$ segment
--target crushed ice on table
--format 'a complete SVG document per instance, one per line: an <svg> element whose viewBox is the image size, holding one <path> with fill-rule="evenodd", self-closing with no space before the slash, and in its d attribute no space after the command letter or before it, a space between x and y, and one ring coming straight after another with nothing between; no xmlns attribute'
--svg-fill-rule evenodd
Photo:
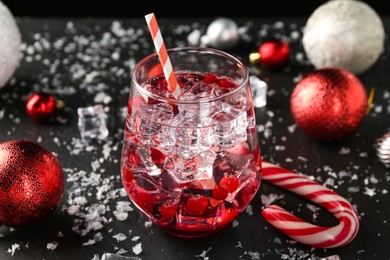
<svg viewBox="0 0 390 260"><path fill-rule="evenodd" d="M102 105L93 105L95 106L81 107L77 108L78 118L78 125L80 133L82 140L87 141L94 139L104 139L108 137L109 132L107 128L106 119L107 121L107 116L104 110Z"/></svg>
<svg viewBox="0 0 390 260"><path fill-rule="evenodd" d="M213 247L209 247L207 250L203 250L201 254L197 255L194 256L198 258L203 258L203 260L207 260L210 258L206 256L208 255L207 254L212 248Z"/></svg>
<svg viewBox="0 0 390 260"><path fill-rule="evenodd" d="M116 254L108 253L104 253L101 258L101 260L140 260L140 258L138 257L129 257Z"/></svg>
<svg viewBox="0 0 390 260"><path fill-rule="evenodd" d="M119 173L115 170L120 162L120 154L127 107L127 99L130 89L130 73L139 58L155 51L144 22L132 24L115 21L107 25L69 20L63 27L58 23L55 33L51 31L52 25L44 21L42 26L32 27L36 31L29 31L23 37L21 65L35 68L29 79L13 77L10 81L11 88L1 88L0 93L0 121L7 129L1 129L6 136L22 135L29 131L39 131L36 140L52 149L61 158L69 158L62 163L67 184L59 218L66 217L67 223L44 241L38 242L34 239L34 244L55 254L58 249L64 250L68 237L81 236L72 246L82 251L88 250L97 250L92 260L104 260L99 257L114 257L132 260L150 254L150 241L156 240L151 221L140 217L123 189ZM378 189L378 183L390 182L389 174L382 176L373 171L371 153L364 150L355 150L345 147L334 152L347 163L345 169L334 169L330 166L314 168L307 155L313 152L312 147L292 146L297 135L298 128L290 119L281 116L281 108L287 104L290 92L289 85L273 86L271 77L260 77L262 70L256 66L250 68L254 75L264 80L268 86L264 115L260 114L262 121L256 123L264 160L277 160L288 169L309 173L311 178L322 183L333 184L332 189L347 191L347 199L353 203L353 194L360 194L367 197L367 203L382 201L389 189ZM93 145L86 143L78 136L69 136L64 126L77 128L77 119L71 117L61 118L62 123L54 130L21 129L23 113L10 107L19 103L31 90L49 93L60 97L67 105L63 110L69 115L77 115L77 107L84 107L87 102L104 105L107 109L107 119L116 126L110 134ZM304 250L288 238L271 236L260 240L261 247L253 247L253 240L249 243L234 238L225 243L240 252L238 259L265 259L278 257L282 259L317 259L337 260L338 256L321 249ZM308 65L301 43L302 27L293 23L285 24L281 22L256 24L249 20L240 27L241 39L253 46L259 46L267 36L287 38L295 54L292 61L299 65ZM162 29L170 30L173 35L166 38L168 45L181 46L199 42L199 36L205 34L208 25L195 22L191 24L175 24ZM28 254L33 244L23 238L6 240L7 232L0 228L0 239L5 249L0 255L16 256L20 253ZM378 92L366 120L390 114L390 91ZM282 193L263 193L260 199L264 205L287 202ZM214 248L206 245L188 258L209 259ZM298 70L291 80L290 85L295 85L304 73ZM355 256L359 258L370 258L369 252L360 249ZM361 158L361 162L351 162L348 157L357 153ZM170 258L167 248L159 248L162 258ZM265 226L257 231L267 233L272 230ZM260 221L259 215L255 212L251 220ZM359 216L363 218L367 213L358 208ZM26 21L22 19L21 28L26 32ZM304 202L297 210L307 210ZM309 207L315 217L317 207ZM280 127L288 120L288 127ZM78 103L75 94L82 97ZM387 224L387 219L377 220ZM237 222L233 222L236 228L240 228ZM318 258L318 254L330 256ZM249 217L253 212L244 212ZM292 71L288 65L285 71ZM159 242L152 245L158 248ZM125 224L129 230L122 229ZM101 252L105 249L112 253ZM115 240L111 246L109 240ZM139 222L132 222L134 217ZM16 232L17 228L8 232ZM205 140L204 146L209 146Z"/></svg>
<svg viewBox="0 0 390 260"><path fill-rule="evenodd" d="M15 253L17 251L15 250L20 250L20 245L16 243L14 244L12 244L11 249L10 247L7 251L7 253L10 253L12 257Z"/></svg>

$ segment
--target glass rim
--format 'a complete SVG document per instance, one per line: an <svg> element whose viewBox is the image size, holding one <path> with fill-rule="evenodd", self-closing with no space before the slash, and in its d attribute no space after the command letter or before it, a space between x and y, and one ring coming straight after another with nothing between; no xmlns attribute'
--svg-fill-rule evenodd
<svg viewBox="0 0 390 260"><path fill-rule="evenodd" d="M147 97L167 103L176 104L192 104L207 103L217 101L226 98L235 94L244 88L245 88L249 81L249 71L246 65L237 57L224 51L218 49L207 47L186 46L182 47L178 47L172 48L167 49L168 53L172 52L185 51L201 51L218 54L227 57L235 62L245 70L245 74L242 82L238 82L238 87L233 90L219 96L202 98L194 100L178 100L174 98L169 98L154 94L147 90L142 87L135 79L135 74L139 67L148 61L154 58L158 58L156 53L151 54L143 58L138 62L136 64L131 73L131 80L137 90L143 97Z"/></svg>

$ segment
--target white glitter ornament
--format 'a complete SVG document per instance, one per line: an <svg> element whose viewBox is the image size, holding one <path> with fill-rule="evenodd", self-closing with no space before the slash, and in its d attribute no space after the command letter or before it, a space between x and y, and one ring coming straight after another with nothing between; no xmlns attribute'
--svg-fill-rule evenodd
<svg viewBox="0 0 390 260"><path fill-rule="evenodd" d="M384 48L385 33L383 24L381 19L372 7L363 2L355 0L331 0L318 7L310 16L304 28L303 35L303 46L309 60L316 68L331 66L339 67L351 71L352 73L359 74L368 70L378 59Z"/></svg>
<svg viewBox="0 0 390 260"><path fill-rule="evenodd" d="M12 76L16 69L19 63L21 51L21 35L19 29L13 16L9 9L0 0L0 88L4 86Z"/></svg>
<svg viewBox="0 0 390 260"><path fill-rule="evenodd" d="M224 50L225 49L229 49L235 46L239 39L238 27L236 23L232 19L226 18L218 18L209 24L206 34L201 39L201 45L205 46L207 45L216 48Z"/></svg>

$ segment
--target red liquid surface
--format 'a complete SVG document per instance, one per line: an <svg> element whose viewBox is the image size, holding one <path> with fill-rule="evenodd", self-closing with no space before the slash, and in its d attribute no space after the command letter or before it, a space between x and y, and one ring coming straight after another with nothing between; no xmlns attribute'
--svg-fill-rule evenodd
<svg viewBox="0 0 390 260"><path fill-rule="evenodd" d="M253 110L244 90L243 95L232 96L230 100L224 100L212 105L183 105L169 104L150 98L146 101L142 96L131 97L128 106L128 115L122 154L122 180L126 191L133 203L156 225L168 233L182 237L200 237L209 235L227 226L239 213L243 211L256 194L261 180L261 156L254 121ZM179 73L177 77L186 98L199 99L222 95L237 88L237 84L231 79L208 74ZM143 87L156 95L173 98L168 91L165 79L161 77L147 82ZM198 111L202 116L195 116Z"/></svg>

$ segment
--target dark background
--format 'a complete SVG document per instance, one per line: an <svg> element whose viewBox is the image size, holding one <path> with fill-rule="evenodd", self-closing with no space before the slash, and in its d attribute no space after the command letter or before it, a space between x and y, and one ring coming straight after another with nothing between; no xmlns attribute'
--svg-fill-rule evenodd
<svg viewBox="0 0 390 260"><path fill-rule="evenodd" d="M45 1L39 0L33 1L11 0L3 0L15 16L56 17L84 17L88 16L92 17L139 17L151 12L155 13L160 17L212 17L217 16L240 17L255 17L259 18L266 17L307 17L320 5L328 1L325 0L301 0L297 1L253 0L241 0L237 1L219 0L193 0L189 1L181 0L158 0L154 1L146 0L119 0L101 1L83 0ZM372 0L370 1L363 1L368 4L380 15L390 15L390 8L385 0Z"/></svg>

